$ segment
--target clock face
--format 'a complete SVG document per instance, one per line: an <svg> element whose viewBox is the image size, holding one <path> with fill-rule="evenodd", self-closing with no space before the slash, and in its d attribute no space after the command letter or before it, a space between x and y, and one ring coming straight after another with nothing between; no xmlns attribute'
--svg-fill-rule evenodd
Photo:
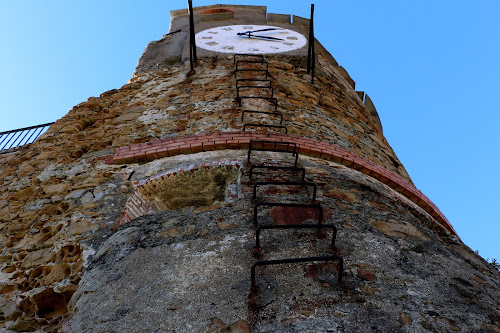
<svg viewBox="0 0 500 333"><path fill-rule="evenodd" d="M279 27L264 25L231 25L229 26L221 26L208 29L197 33L196 36L196 46L211 51L225 53L271 54L285 52L295 50L304 47L308 40L301 34L292 30Z"/></svg>

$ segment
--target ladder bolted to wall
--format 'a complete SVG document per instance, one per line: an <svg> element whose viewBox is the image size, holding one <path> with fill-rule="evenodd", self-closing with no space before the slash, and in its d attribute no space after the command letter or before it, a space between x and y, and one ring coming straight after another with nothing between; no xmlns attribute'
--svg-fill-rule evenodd
<svg viewBox="0 0 500 333"><path fill-rule="evenodd" d="M254 204L253 222L255 230L255 240L254 255L261 256L260 234L263 230L288 229L330 229L334 232L329 246L333 249L337 234L337 228L332 224L323 224L323 208L316 201L316 194L317 186L315 182L306 181L305 176L306 172L304 168L298 166L298 148L296 143L280 141L252 140L249 145L247 163L250 167L249 172L249 179L251 183L256 169L266 173L278 171L290 171L291 176L301 175L300 180L274 181L253 181L253 187L252 200ZM260 100L270 102L275 110L253 110L243 109L241 117L244 131L252 127L260 127L272 130L279 130L284 129L287 134L289 129L283 124L283 113L278 110L278 100L274 96L274 90L269 73L269 65L262 55L244 54L235 54L233 61L235 65L234 75L236 79L236 101L239 107L242 107L242 101L246 99ZM258 220L258 208L267 206L300 209L318 210L318 222L313 224L289 224L259 225ZM257 187L272 186L308 188L313 188L312 198L307 203L301 202L272 202L259 200L257 194ZM251 282L250 299L255 301L257 296L256 268L260 266L321 261L337 261L339 265L337 282L341 284L343 271L343 258L338 255L331 254L322 256L278 259L279 260L260 260L255 262L251 268ZM261 151L292 155L294 161L288 166L260 164L253 163L256 158L251 158L252 152ZM258 114L270 116L279 119L279 124L249 123L243 121L252 114ZM244 95L249 91L268 91L267 96ZM265 77L237 78L238 74L253 74Z"/></svg>

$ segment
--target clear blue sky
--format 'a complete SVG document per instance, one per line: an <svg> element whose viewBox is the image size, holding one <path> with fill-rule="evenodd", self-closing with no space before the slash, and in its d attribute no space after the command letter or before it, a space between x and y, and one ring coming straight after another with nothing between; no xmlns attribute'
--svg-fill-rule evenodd
<svg viewBox="0 0 500 333"><path fill-rule="evenodd" d="M486 258L500 258L499 188L500 116L498 98L500 83L500 0L463 1L459 0L380 1L366 0L343 1L316 0L315 35L356 81L357 90L365 90L374 101L382 121L385 135L417 186L442 210L466 244ZM54 121L66 114L73 106L105 91L122 86L130 77L142 52L149 41L157 40L169 30L169 10L187 8L187 1L168 0L156 1L118 1L100 0L70 1L0 0L0 57L1 69L0 92L0 131L18 128ZM227 1L234 4L267 5L270 12L309 16L310 2L300 0L272 1ZM194 5L208 5L216 2L194 0Z"/></svg>

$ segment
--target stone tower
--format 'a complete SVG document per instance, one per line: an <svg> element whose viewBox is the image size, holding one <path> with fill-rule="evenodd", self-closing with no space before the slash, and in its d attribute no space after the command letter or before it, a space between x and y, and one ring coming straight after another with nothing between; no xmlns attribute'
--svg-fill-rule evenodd
<svg viewBox="0 0 500 333"><path fill-rule="evenodd" d="M172 11L170 32L147 46L129 83L76 106L34 143L0 153L0 332L456 332L500 332L500 273L462 243L450 223L433 203L417 189L383 135L382 126L375 107L367 95L355 90L354 80L316 40L314 82L307 70L309 44L300 42L309 36L309 20L295 16L267 13L264 6L213 5L193 9L198 60L190 70L190 35L188 10Z"/></svg>

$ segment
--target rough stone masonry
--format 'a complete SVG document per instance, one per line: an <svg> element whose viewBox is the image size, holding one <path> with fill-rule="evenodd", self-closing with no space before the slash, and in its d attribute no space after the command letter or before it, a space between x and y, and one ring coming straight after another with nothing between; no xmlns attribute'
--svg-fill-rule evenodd
<svg viewBox="0 0 500 333"><path fill-rule="evenodd" d="M170 32L181 30L148 45L129 84L77 105L33 144L0 153L0 332L462 332L500 332L500 273L467 247L438 217L440 212L412 188L411 179L383 135L380 120L373 106L354 89L354 82L332 56L317 43L317 77L312 85L304 67L304 51L268 58L269 73L288 134L258 128L243 134L242 110L269 107L264 101L246 101L240 106L236 96L233 56L201 52L193 74L186 63L187 11L173 11ZM305 169L305 181L317 184L316 203L323 207L323 223L337 227L335 246L331 248L332 230L263 230L260 235L261 251L255 251L253 184L258 181L300 180L300 173L279 169L272 171L255 169L251 178L246 136L296 142L299 147L298 166ZM225 16L202 17L204 11L222 6L195 7L195 24L199 29L219 25L255 23L278 25L307 34L307 20L294 17L294 24L260 6L225 6L235 12L232 18ZM259 267L257 273L258 298L250 297L250 268L256 260L316 256L336 253L345 259L341 285L336 282L340 269L338 262L317 262ZM258 224L277 225L312 223L318 219L317 211L286 207L265 207L257 212ZM258 201L310 202L312 188L271 186L258 189ZM286 167L294 163L291 154L259 152L252 155L252 162ZM341 150L346 158L334 158L320 150L300 148L307 139ZM151 149L157 142L183 141L165 153ZM276 119L269 115L253 115L252 122L276 125ZM231 138L207 144L203 137L231 133ZM365 168L359 168L348 155L364 162ZM135 150L130 158L118 152Z"/></svg>

